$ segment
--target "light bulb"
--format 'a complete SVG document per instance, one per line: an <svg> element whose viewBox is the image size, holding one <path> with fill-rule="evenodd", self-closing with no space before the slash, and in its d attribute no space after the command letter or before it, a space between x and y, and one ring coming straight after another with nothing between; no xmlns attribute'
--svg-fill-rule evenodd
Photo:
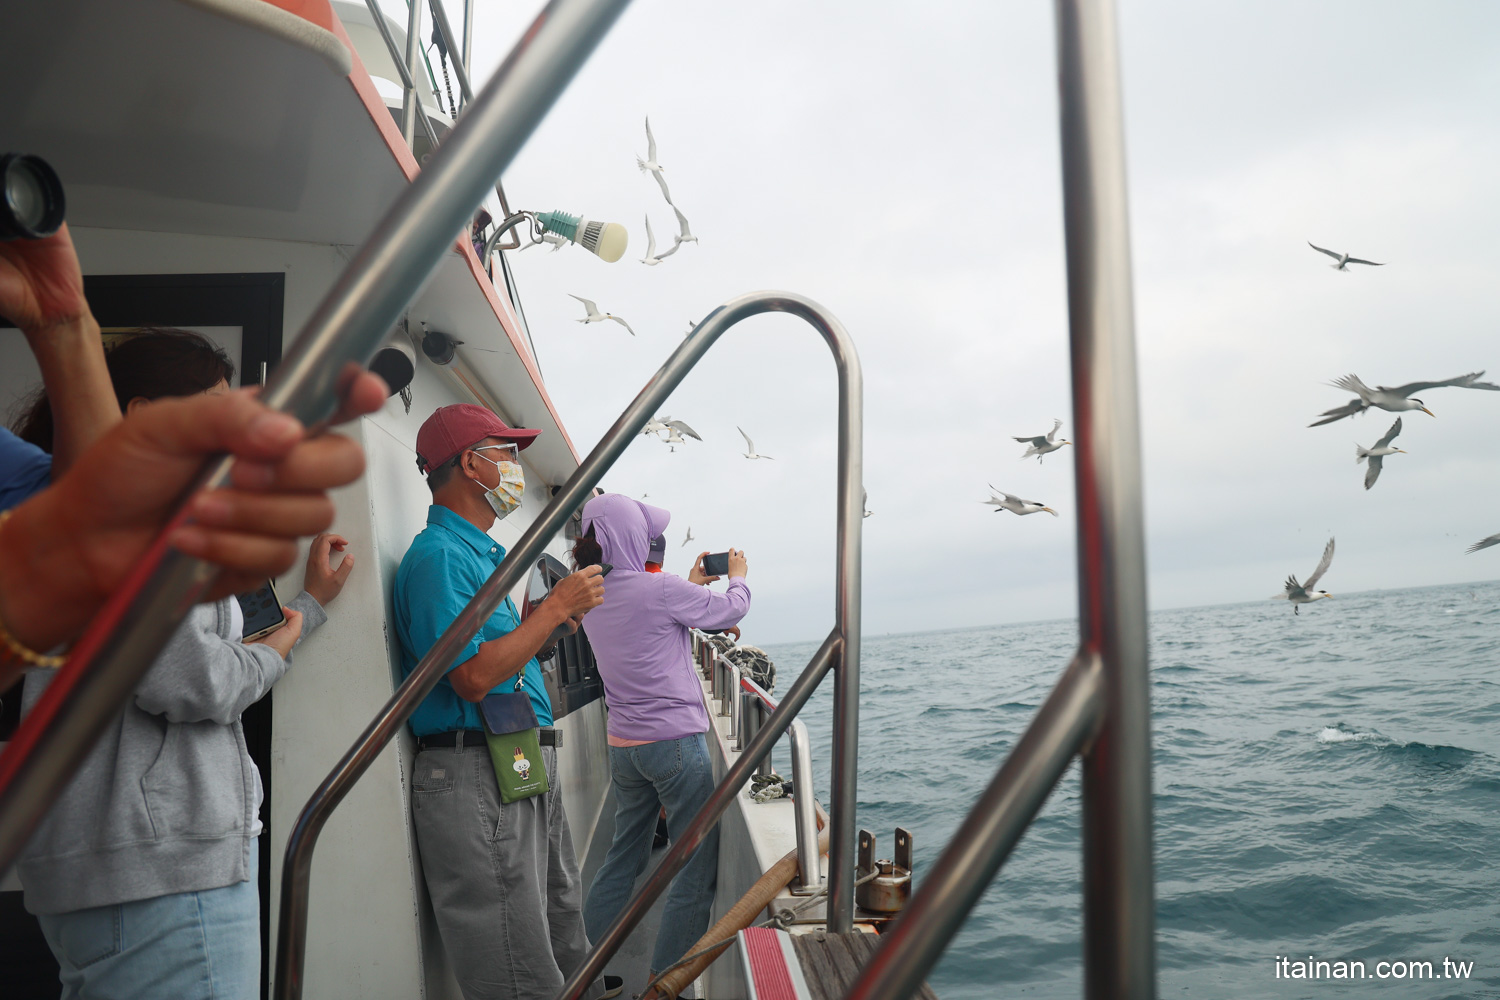
<svg viewBox="0 0 1500 1000"><path fill-rule="evenodd" d="M607 262L612 263L618 261L624 254L628 244L628 233L625 227L617 223L603 223L584 219L578 244Z"/></svg>
<svg viewBox="0 0 1500 1000"><path fill-rule="evenodd" d="M621 224L599 222L580 218L558 211L537 214L537 219L545 229L578 244L608 262L618 261L623 255L628 245L628 232Z"/></svg>

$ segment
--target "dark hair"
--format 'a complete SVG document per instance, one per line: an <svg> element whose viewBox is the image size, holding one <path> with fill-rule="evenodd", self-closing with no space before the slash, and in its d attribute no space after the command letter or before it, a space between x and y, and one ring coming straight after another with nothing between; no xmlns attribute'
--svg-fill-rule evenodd
<svg viewBox="0 0 1500 1000"><path fill-rule="evenodd" d="M434 494L451 480L455 471L459 466L464 453L467 449L461 449L457 454L447 461L432 469L427 475L427 485ZM419 465L423 463L420 457Z"/></svg>
<svg viewBox="0 0 1500 1000"><path fill-rule="evenodd" d="M131 400L140 397L153 400L165 397L190 396L210 389L222 382L232 382L235 372L234 364L223 350L200 334L176 328L143 328L106 352L105 359L118 404L123 413ZM54 422L49 399L44 387L33 394L23 414L14 427L16 435L49 453L53 450Z"/></svg>
<svg viewBox="0 0 1500 1000"><path fill-rule="evenodd" d="M595 527L591 524L586 533L578 537L572 549L572 556L575 570L588 566L600 564L603 559L602 548L595 536Z"/></svg>

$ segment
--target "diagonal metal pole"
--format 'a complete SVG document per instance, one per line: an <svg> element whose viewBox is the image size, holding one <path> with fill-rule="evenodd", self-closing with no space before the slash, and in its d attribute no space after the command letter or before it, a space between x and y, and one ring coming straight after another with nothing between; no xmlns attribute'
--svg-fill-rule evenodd
<svg viewBox="0 0 1500 1000"><path fill-rule="evenodd" d="M270 379L262 399L314 427L334 413L343 382L370 359L470 220L475 209L629 0L553 0L538 16L422 173L402 192L310 318ZM0 757L0 873L9 868L40 820L188 611L217 575L215 568L166 548L165 532L99 614ZM229 459L206 462L202 484L214 487L228 480ZM180 510L166 531L183 522Z"/></svg>

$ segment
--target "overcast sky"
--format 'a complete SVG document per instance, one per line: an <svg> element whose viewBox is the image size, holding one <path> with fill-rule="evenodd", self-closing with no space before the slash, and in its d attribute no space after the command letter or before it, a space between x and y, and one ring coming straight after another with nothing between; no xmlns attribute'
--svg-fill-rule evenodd
<svg viewBox="0 0 1500 1000"><path fill-rule="evenodd" d="M586 452L698 318L729 296L770 287L801 292L831 308L855 337L866 373L865 625L873 633L1062 617L1075 613L1072 450L1024 463L1012 435L1045 433L1056 415L1071 438L1051 4L706 2L639 0L615 26L505 177L513 206L571 211L628 225L633 242L625 260L608 266L578 249L512 256L547 384L577 446ZM1324 383L1349 371L1384 385L1500 368L1496 164L1500 157L1500 7L1490 4L1120 2L1143 420L1151 598L1154 608L1268 598L1288 573L1309 573L1331 533L1340 547L1324 585L1335 593L1500 577L1500 548L1465 557L1466 545L1500 529L1500 394L1446 388L1422 396L1438 417L1412 414L1378 485L1366 494L1353 448L1376 440L1394 419L1384 412L1310 430L1311 418L1350 397ZM668 569L684 572L698 550L745 547L755 599L746 640L772 642L818 637L831 625L835 403L832 361L820 341L795 319L764 316L733 329L665 407L704 436L673 453L648 438L635 443L605 485L672 510ZM674 224L655 184L634 168L649 113L674 197L701 238L655 269L642 266L645 212L661 240ZM479 5L475 76L486 78L529 15L512 4ZM1020 518L982 505L989 483L1062 511ZM581 326L571 291L629 319L638 338L612 323ZM1337 274L1307 240L1389 264ZM774 462L743 460L738 424Z"/></svg>

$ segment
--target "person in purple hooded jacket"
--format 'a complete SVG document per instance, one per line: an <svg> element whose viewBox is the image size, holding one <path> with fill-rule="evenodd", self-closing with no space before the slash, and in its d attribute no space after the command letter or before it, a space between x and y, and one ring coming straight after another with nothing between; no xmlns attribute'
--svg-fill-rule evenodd
<svg viewBox="0 0 1500 1000"><path fill-rule="evenodd" d="M597 941L629 898L635 880L648 862L660 807L665 807L670 836L677 839L716 785L705 736L711 724L691 655L690 628L723 629L736 625L750 609L751 593L745 581L747 565L743 551L730 550L728 589L721 595L706 585L720 578L703 575L700 555L688 577L645 571L652 538L663 533L671 517L667 511L618 494L603 494L586 503L574 557L582 566L606 562L613 566L603 603L593 609L582 626L592 647L605 688L612 781L617 804L614 839L588 893L583 911L589 937ZM719 829L714 827L673 882L666 899L651 965L653 976L678 961L707 929L716 885Z"/></svg>

